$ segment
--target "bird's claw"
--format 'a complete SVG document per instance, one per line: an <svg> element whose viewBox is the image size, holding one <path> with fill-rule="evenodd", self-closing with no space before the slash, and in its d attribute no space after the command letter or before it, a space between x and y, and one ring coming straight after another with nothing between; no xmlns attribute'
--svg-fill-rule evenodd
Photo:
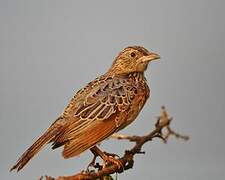
<svg viewBox="0 0 225 180"><path fill-rule="evenodd" d="M119 157L118 155L112 154L115 156L111 156L106 154L106 159L104 160L105 162L105 166L107 166L109 164L113 164L117 165L118 169L119 170L123 171L124 170L124 166L120 160L115 158L116 156Z"/></svg>
<svg viewBox="0 0 225 180"><path fill-rule="evenodd" d="M116 158L114 157L119 158L120 158L120 156L116 154L112 153L104 152L105 155L110 156Z"/></svg>

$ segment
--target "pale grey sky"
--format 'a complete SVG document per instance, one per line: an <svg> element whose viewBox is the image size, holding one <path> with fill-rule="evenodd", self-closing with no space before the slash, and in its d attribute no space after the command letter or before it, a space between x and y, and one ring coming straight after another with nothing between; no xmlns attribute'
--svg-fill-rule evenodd
<svg viewBox="0 0 225 180"><path fill-rule="evenodd" d="M48 1L44 0L34 1L26 1L0 0L0 140L1 144L0 153L0 179L36 179L40 176L46 174L54 176L65 175L70 175L86 167L91 158L90 152L86 152L79 156L65 161L61 155L61 148L54 151L48 145L19 173L9 173L9 169L21 154L27 148L40 136L62 111L74 93L88 82L106 71L119 51L129 45L141 45L160 54L162 58L159 62L152 63L147 71L146 76L151 88L151 98L136 121L122 132L124 133L141 135L152 129L155 122L154 117L159 114L160 106L164 104L174 118L172 127L180 132L191 135L191 140L187 142L171 139L166 146L158 140L147 144L143 147L147 154L136 156L134 168L118 176L120 180L124 179L185 180L195 179L202 180L221 179L225 177L225 134L224 130L225 124L224 114L225 110L225 13L225 2L221 0L192 0L188 1L180 0L157 0L91 1ZM133 144L111 140L103 143L102 148L108 151L122 154L125 149Z"/></svg>

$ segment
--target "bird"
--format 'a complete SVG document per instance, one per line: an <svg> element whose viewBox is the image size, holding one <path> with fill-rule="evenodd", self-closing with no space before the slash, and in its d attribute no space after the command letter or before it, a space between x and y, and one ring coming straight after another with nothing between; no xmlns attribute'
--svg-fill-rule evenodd
<svg viewBox="0 0 225 180"><path fill-rule="evenodd" d="M150 95L150 90L144 74L150 62L154 60L161 59L159 55L148 50L141 46L129 46L122 50L115 58L111 66L106 73L98 77L89 83L83 88L78 91L72 98L64 110L60 115L50 126L22 155L17 161L10 171L15 170L19 171L47 144L51 143L53 149L63 146L62 156L66 159L76 156L89 149L94 155L98 155L106 162L117 163L116 158L110 156L99 148L98 144L115 133L124 128L134 121L142 109Z"/></svg>

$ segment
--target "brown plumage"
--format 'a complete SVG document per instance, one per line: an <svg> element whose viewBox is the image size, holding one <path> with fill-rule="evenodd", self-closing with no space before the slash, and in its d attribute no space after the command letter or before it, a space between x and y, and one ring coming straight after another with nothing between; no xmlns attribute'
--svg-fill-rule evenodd
<svg viewBox="0 0 225 180"><path fill-rule="evenodd" d="M150 52L144 48L139 46L134 46L123 49L115 59L110 69L103 75L91 82L85 87L76 93L62 114L47 130L19 159L15 165L10 170L17 169L17 171L23 168L32 157L40 151L43 146L50 142L52 143L52 148L54 149L61 146L64 146L63 155L64 158L69 158L78 155L88 149L92 149L93 152L97 144L107 138L114 133L122 129L132 122L137 116L141 110L149 96L149 89L144 76L144 72L147 68L149 62L156 59L159 59L159 55Z"/></svg>

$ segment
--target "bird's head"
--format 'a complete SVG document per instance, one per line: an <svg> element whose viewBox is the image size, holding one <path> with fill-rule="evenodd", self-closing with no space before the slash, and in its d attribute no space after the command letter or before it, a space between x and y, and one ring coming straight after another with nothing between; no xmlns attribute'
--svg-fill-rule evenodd
<svg viewBox="0 0 225 180"><path fill-rule="evenodd" d="M157 54L149 51L143 47L139 46L130 46L132 47L128 47L121 51L119 54L115 59L109 71L110 72L116 74L127 74L135 72L143 72L146 70L149 63L149 62L160 58L161 57Z"/></svg>

